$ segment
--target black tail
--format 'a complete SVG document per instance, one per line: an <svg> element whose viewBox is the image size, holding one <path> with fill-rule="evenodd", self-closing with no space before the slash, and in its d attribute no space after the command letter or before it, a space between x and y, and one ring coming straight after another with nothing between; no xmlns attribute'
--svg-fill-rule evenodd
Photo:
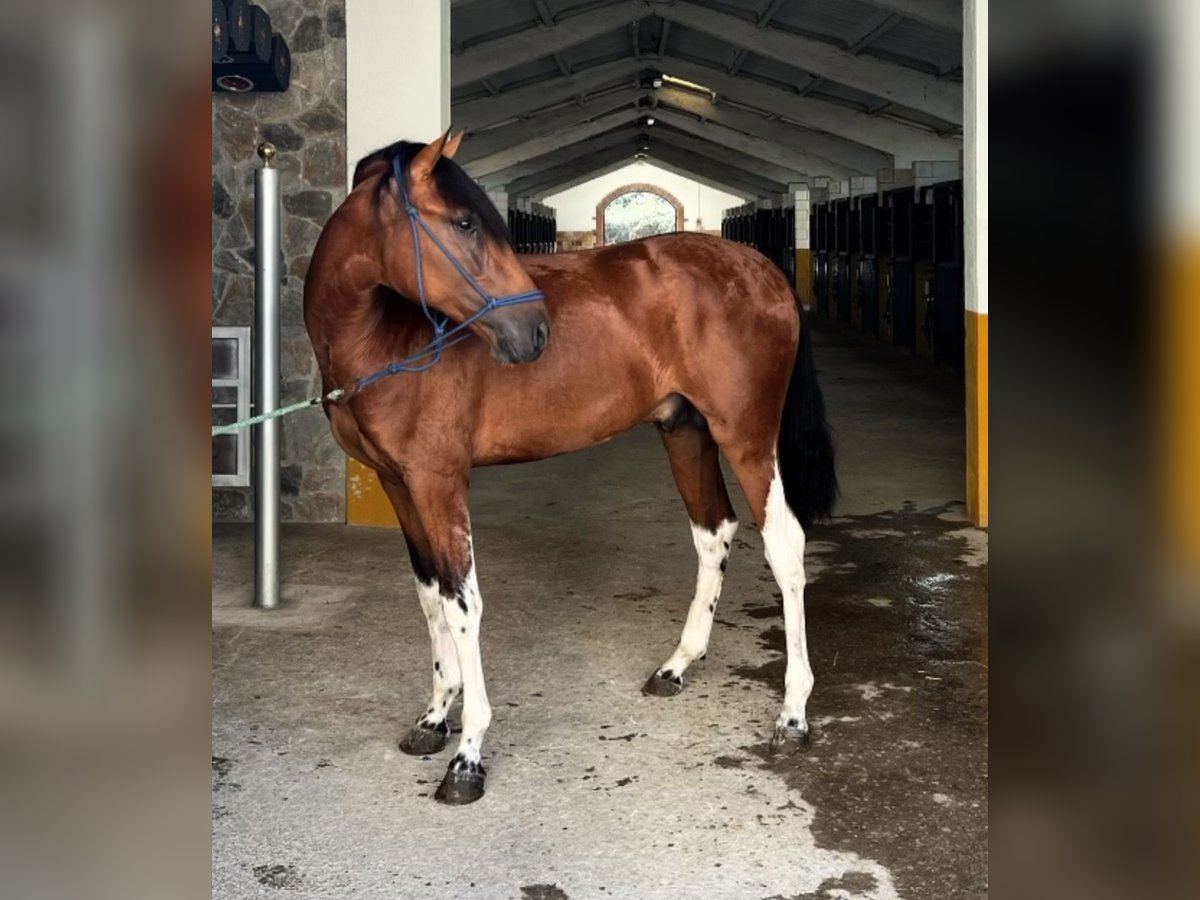
<svg viewBox="0 0 1200 900"><path fill-rule="evenodd" d="M838 492L833 442L826 416L825 404L817 378L810 337L801 306L797 303L801 313L801 335L785 401L778 442L778 463L785 499L792 512L804 527L831 514Z"/></svg>

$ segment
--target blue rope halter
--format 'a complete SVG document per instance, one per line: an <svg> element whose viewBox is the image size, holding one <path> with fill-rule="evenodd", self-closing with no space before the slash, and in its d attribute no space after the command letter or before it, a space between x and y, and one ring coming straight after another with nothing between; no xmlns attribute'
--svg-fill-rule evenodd
<svg viewBox="0 0 1200 900"><path fill-rule="evenodd" d="M378 371L357 380L353 386L353 392L357 392L384 378L401 373L418 373L430 369L440 361L444 350L470 337L469 327L495 309L544 299L543 291L535 290L496 298L486 291L424 221L409 195L406 172L402 171L398 155L393 161L393 175L399 187L412 234L419 299L423 313L434 329L434 340L420 350ZM483 301L481 308L459 323L447 330L448 316L428 306L423 275L423 260L420 236L422 230L473 290Z"/></svg>
<svg viewBox="0 0 1200 900"><path fill-rule="evenodd" d="M327 402L337 402L349 395L362 390L380 380L399 373L418 373L426 371L438 363L444 350L471 337L468 327L496 308L544 299L543 292L537 290L501 297L493 297L479 284L421 218L408 193L406 173L402 172L398 156L393 162L393 172L399 186L412 233L420 304L424 314L434 328L434 340L418 351L354 382L349 389L336 388L324 394L226 425L212 427L212 436L230 433ZM451 328L446 328L449 318L428 306L423 277L423 262L419 230L424 232L484 302L481 308L464 320Z"/></svg>

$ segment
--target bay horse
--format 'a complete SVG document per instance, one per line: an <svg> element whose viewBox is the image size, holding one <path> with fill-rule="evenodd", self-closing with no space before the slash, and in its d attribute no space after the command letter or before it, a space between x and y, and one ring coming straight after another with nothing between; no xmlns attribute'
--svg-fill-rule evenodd
<svg viewBox="0 0 1200 900"><path fill-rule="evenodd" d="M478 337L445 350L439 363L418 374L385 378L324 405L334 437L347 454L376 471L400 523L432 641L433 696L399 747L418 756L443 750L450 733L446 715L461 693L461 738L435 799L450 804L470 803L484 794L483 739L491 719L478 646L483 603L476 575L468 505L470 468L542 459L601 443L643 422L657 425L689 518L699 565L696 587L678 647L644 684L645 694L669 696L680 692L688 665L705 654L737 521L723 479L718 452L723 452L746 496L782 594L787 656L784 701L771 742L776 748L807 743L806 704L814 684L806 644L803 601L805 526L830 512L837 491L833 449L809 341L792 288L780 269L753 249L715 237L685 232L573 253L517 257L503 221L484 193L452 159L462 135L426 144L399 142L366 157L356 168L356 185L328 221L315 247L305 286L305 320L326 390L346 387L429 344L444 318L468 325ZM495 307L484 300L519 296L524 302Z"/></svg>

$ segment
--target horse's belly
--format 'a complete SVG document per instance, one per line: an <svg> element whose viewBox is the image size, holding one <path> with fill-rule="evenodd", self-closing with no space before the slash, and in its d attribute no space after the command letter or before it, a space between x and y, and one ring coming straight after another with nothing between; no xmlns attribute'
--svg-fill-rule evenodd
<svg viewBox="0 0 1200 900"><path fill-rule="evenodd" d="M507 406L500 404L489 410L475 436L473 461L475 465L491 465L543 459L596 445L623 433L647 419L657 402L648 392L639 390L633 385L593 385L578 385L575 390L563 389L511 397Z"/></svg>

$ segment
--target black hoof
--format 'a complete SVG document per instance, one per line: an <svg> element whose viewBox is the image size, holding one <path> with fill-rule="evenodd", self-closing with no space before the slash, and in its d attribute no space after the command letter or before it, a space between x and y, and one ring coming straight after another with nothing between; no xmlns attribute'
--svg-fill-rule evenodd
<svg viewBox="0 0 1200 900"><path fill-rule="evenodd" d="M674 696L680 693L683 688L682 676L669 672L656 672L647 680L642 689L643 695L666 697Z"/></svg>
<svg viewBox="0 0 1200 900"><path fill-rule="evenodd" d="M406 754L416 756L423 756L439 752L444 748L447 742L449 730L443 722L441 728L432 728L415 724L399 742L399 749Z"/></svg>
<svg viewBox="0 0 1200 900"><path fill-rule="evenodd" d="M811 744L811 731L808 727L803 728L788 726L776 727L768 748L772 753L788 755L808 749Z"/></svg>
<svg viewBox="0 0 1200 900"><path fill-rule="evenodd" d="M447 805L464 805L472 803L480 799L484 794L485 774L480 766L479 771L457 771L451 770L446 773L434 796L435 800Z"/></svg>

